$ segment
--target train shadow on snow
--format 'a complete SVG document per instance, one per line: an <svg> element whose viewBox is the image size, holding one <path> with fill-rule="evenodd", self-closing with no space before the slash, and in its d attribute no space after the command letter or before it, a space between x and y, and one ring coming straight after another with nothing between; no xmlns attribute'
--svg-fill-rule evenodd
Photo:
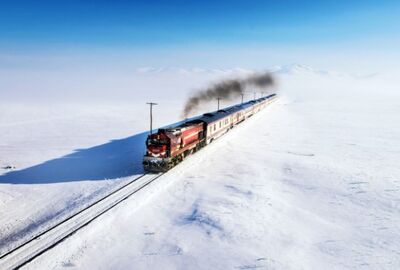
<svg viewBox="0 0 400 270"><path fill-rule="evenodd" d="M42 163L22 170L12 171L0 176L0 183L23 184L44 184L90 180L99 180L112 179L134 175L143 173L142 163L142 159L145 152L145 142L148 132L144 132L125 138L111 141L107 143L84 149L77 149L72 153L62 157L46 161Z"/></svg>
<svg viewBox="0 0 400 270"><path fill-rule="evenodd" d="M150 131L146 131L123 139L111 140L110 142L84 149L77 149L72 153L62 157L50 160L28 168L20 170L12 171L0 176L0 184L4 183L19 184L44 184L90 180L102 180L120 178L144 173L142 162L146 149L145 145L145 141ZM192 117L160 128L174 127L183 123L186 121L195 119L197 117Z"/></svg>

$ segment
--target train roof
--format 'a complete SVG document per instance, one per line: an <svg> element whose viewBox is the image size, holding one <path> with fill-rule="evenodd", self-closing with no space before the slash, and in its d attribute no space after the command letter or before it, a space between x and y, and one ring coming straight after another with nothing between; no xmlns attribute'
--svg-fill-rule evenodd
<svg viewBox="0 0 400 270"><path fill-rule="evenodd" d="M276 95L277 94L271 94L271 95L261 98L254 100L249 101L241 104L238 104L218 110L219 111L210 112L206 113L187 122L186 123L192 124L201 122L205 122L208 124L216 121L226 117L227 116L236 112L247 108L254 105L255 104L261 102L270 98Z"/></svg>
<svg viewBox="0 0 400 270"><path fill-rule="evenodd" d="M197 119L198 120L208 123L211 123L221 119L229 115L234 112L229 112L220 110L218 111L207 113Z"/></svg>

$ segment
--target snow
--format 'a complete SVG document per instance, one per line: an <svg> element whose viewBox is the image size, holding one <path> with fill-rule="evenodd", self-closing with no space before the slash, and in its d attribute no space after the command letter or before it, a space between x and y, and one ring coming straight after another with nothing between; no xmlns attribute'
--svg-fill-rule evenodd
<svg viewBox="0 0 400 270"><path fill-rule="evenodd" d="M396 88L395 80L382 76L363 78L314 73L280 73L280 87L279 100L187 160L150 185L146 190L129 199L26 266L25 269L56 269L67 267L74 269L294 269L398 269L400 265L400 170L398 163L400 156L400 119L399 108L400 94ZM37 108L28 109L38 115L24 116L24 108L12 106L2 113L1 131L6 132L1 146L2 165L16 165L16 171L3 170L0 180L2 250L11 243L3 240L21 230L17 238L21 239L54 221L59 211L66 215L82 205L114 188L141 170L130 165L140 162L140 133L147 128L143 121L147 116L138 102L135 108L124 105L114 107L84 106L70 109L63 117L56 115L60 108L44 112ZM174 106L183 103L181 98L169 104L168 114L157 113L158 126L177 121L180 111ZM75 157L89 163L83 167L74 162ZM78 168L75 174L59 167L64 166ZM165 76L147 70L143 76ZM48 177L43 179L43 174L55 168ZM106 138L124 138L106 143ZM132 139L132 134L139 134L138 142ZM29 174L37 169L40 177ZM14 133L9 130L10 124L16 128ZM84 148L72 154L71 149ZM201 71L194 76L206 76ZM105 166L110 158L112 166Z"/></svg>

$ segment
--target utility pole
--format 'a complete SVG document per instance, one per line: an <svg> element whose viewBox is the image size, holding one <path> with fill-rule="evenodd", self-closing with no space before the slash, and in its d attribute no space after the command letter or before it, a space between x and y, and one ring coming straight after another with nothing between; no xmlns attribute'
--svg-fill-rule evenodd
<svg viewBox="0 0 400 270"><path fill-rule="evenodd" d="M217 99L218 103L218 108L217 106L218 110L217 108L218 111L220 107L220 99L222 98L218 97Z"/></svg>
<svg viewBox="0 0 400 270"><path fill-rule="evenodd" d="M152 115L152 111L153 105L158 105L158 104L153 102L149 102L145 104L151 105L150 106L150 135L152 135L152 117L153 119Z"/></svg>
<svg viewBox="0 0 400 270"><path fill-rule="evenodd" d="M241 104L243 104L243 102L244 94L242 92L241 97Z"/></svg>
<svg viewBox="0 0 400 270"><path fill-rule="evenodd" d="M254 92L254 101L256 98L256 92Z"/></svg>
<svg viewBox="0 0 400 270"><path fill-rule="evenodd" d="M264 92L261 92L261 98L265 97L264 96Z"/></svg>

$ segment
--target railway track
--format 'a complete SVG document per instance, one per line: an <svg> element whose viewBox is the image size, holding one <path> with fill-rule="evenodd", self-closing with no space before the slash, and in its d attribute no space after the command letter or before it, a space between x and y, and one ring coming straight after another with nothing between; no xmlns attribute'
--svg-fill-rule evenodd
<svg viewBox="0 0 400 270"><path fill-rule="evenodd" d="M0 255L0 270L18 269L28 263L55 246L94 220L151 183L164 174L162 172L158 174L143 174L117 189L95 202L67 218L15 248L5 253Z"/></svg>

